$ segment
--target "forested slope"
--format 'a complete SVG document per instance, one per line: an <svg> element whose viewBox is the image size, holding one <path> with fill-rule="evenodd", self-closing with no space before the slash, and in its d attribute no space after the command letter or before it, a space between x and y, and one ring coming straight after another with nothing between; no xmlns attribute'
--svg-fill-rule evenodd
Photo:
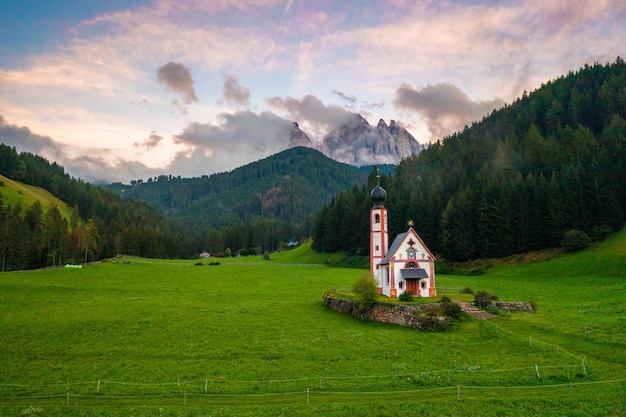
<svg viewBox="0 0 626 417"><path fill-rule="evenodd" d="M26 152L18 154L14 148L0 144L0 173L10 179L45 189L68 205L72 213L69 220L60 213L56 205L43 204L38 200L25 207L20 203L6 204L0 199L0 252L3 270L19 270L75 262L90 261L121 254L156 257L187 257L193 253L190 238L161 213L144 202L123 199L114 193L70 177L62 167L43 158Z"/></svg>
<svg viewBox="0 0 626 417"><path fill-rule="evenodd" d="M462 261L475 258L500 257L520 252L559 246L566 231L576 228L597 239L623 227L626 209L626 67L619 57L613 64L584 67L543 85L537 90L494 112L460 132L435 143L415 157L402 161L393 176L383 177L382 184L388 195L385 205L389 210L390 237L406 229L408 220L414 220L415 228L430 248L450 261ZM323 251L345 250L354 253L366 253L369 238L368 211L370 206L369 191L375 185L371 181L368 186L342 193L323 209L316 218L313 235L315 249Z"/></svg>
<svg viewBox="0 0 626 417"><path fill-rule="evenodd" d="M192 178L185 178L163 175L146 181L136 180L127 185L116 183L107 187L124 196L145 201L181 224L190 231L197 232L256 221L260 219L282 221L295 225L301 225L325 203L329 202L332 196L356 184L363 183L371 167L359 168L337 162L310 148L304 147L295 147L227 172ZM387 167L388 172L393 168Z"/></svg>

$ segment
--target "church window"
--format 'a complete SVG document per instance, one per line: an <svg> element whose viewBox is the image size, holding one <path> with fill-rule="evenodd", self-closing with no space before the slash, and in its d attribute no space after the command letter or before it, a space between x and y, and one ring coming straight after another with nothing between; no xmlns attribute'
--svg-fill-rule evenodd
<svg viewBox="0 0 626 417"><path fill-rule="evenodd" d="M424 281L421 282L421 287L422 289L426 289L426 282Z"/></svg>
<svg viewBox="0 0 626 417"><path fill-rule="evenodd" d="M380 214L375 214L374 219L375 223L380 223Z"/></svg>
<svg viewBox="0 0 626 417"><path fill-rule="evenodd" d="M407 250L407 257L410 259L415 259L415 249L411 248Z"/></svg>
<svg viewBox="0 0 626 417"><path fill-rule="evenodd" d="M399 289L402 290L404 289L404 281L400 281L399 284Z"/></svg>
<svg viewBox="0 0 626 417"><path fill-rule="evenodd" d="M405 264L405 268L417 268L417 264L414 262L408 262Z"/></svg>

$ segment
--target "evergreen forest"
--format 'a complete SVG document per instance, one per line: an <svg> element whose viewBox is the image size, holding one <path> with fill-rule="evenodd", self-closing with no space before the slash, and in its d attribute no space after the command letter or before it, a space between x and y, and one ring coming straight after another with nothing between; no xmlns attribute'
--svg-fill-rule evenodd
<svg viewBox="0 0 626 417"><path fill-rule="evenodd" d="M71 208L72 213L69 219L64 218L56 205L42 206L39 200L24 208L19 200L10 204L0 197L0 254L2 258L1 271L19 270L86 262L122 254L131 254L148 257L185 257L192 253L192 241L180 226L169 220L160 212L144 202L124 199L113 192L70 177L62 167L39 156L24 152L18 154L14 148L0 144L0 174L17 181L45 189L64 202Z"/></svg>
<svg viewBox="0 0 626 417"><path fill-rule="evenodd" d="M432 144L418 155L402 161L392 175L382 175L381 184L387 191L385 206L389 211L390 240L407 229L409 221L432 251L450 263L480 258L503 257L517 253L560 246L567 230L576 230L588 235L591 240L598 240L623 227L626 211L626 66L620 57L614 63L589 65L545 84L461 131ZM338 195L318 213L313 226L313 249L325 252L345 251L357 255L368 254L370 191L376 184L375 176L370 176L368 186L355 187Z"/></svg>

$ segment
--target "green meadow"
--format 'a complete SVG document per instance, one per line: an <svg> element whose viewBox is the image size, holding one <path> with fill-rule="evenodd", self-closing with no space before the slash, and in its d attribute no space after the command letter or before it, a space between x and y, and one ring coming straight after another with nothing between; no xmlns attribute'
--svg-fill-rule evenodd
<svg viewBox="0 0 626 417"><path fill-rule="evenodd" d="M308 246L272 255L269 261L260 257L200 260L166 260L119 258L76 269L51 269L0 274L0 415L101 416L282 416L429 415L548 416L597 415L620 416L626 413L626 232L622 231L594 248L536 263L500 263L481 276L437 275L438 289L466 287L487 291L506 301L533 301L538 307L534 313L504 313L483 323L469 318L445 333L430 333L359 320L325 309L321 299L328 288L348 288L365 270L324 266L326 256L313 253Z"/></svg>
<svg viewBox="0 0 626 417"><path fill-rule="evenodd" d="M48 207L52 205L56 206L63 218L69 223L72 215L71 209L66 203L54 196L48 191L42 188L15 181L0 174L0 198L4 205L10 205L14 207L19 203L23 210L29 207L37 201L41 203L43 211L47 211Z"/></svg>

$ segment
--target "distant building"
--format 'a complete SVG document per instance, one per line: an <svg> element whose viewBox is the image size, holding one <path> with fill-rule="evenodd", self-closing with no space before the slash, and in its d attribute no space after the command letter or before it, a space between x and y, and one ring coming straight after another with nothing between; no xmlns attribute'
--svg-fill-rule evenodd
<svg viewBox="0 0 626 417"><path fill-rule="evenodd" d="M199 255L199 258L204 259L206 259L212 257L212 255L211 254L207 252L204 252Z"/></svg>
<svg viewBox="0 0 626 417"><path fill-rule="evenodd" d="M435 258L411 225L407 231L398 235L389 248L388 241L387 210L383 204L386 197L386 192L378 182L370 195L373 205L370 211L370 269L372 274L378 282L379 288L379 293L391 297L396 297L404 291L408 290L418 297L436 297L436 291L434 264Z"/></svg>

